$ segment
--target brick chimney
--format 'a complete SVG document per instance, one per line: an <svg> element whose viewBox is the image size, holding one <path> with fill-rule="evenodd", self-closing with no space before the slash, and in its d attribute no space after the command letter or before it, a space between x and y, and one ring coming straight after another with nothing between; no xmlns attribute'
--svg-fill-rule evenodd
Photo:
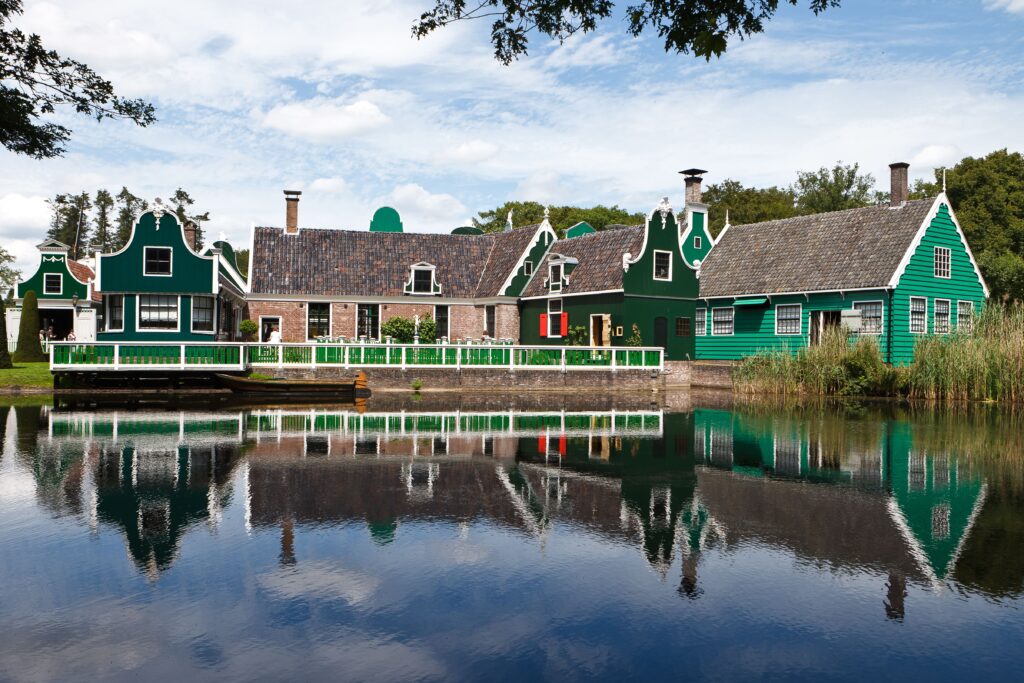
<svg viewBox="0 0 1024 683"><path fill-rule="evenodd" d="M286 200L286 233L291 234L295 234L299 231L298 224L298 205L301 191L291 191L285 190L284 193Z"/></svg>
<svg viewBox="0 0 1024 683"><path fill-rule="evenodd" d="M909 164L904 162L897 162L890 164L891 178L890 201L890 206L895 207L901 206L907 201L909 192L908 177Z"/></svg>
<svg viewBox="0 0 1024 683"><path fill-rule="evenodd" d="M191 220L186 220L184 227L184 234L186 243L193 252L197 252L197 245L198 227L197 223Z"/></svg>
<svg viewBox="0 0 1024 683"><path fill-rule="evenodd" d="M701 189L702 180L701 176L708 171L694 168L684 170L679 173L684 175L685 195L685 202L687 205L692 204L698 204L702 203L702 187Z"/></svg>

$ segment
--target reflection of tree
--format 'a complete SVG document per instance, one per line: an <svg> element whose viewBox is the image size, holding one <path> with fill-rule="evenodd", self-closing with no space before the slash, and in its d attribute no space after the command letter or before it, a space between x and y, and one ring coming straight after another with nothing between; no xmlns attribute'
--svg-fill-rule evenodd
<svg viewBox="0 0 1024 683"><path fill-rule="evenodd" d="M954 576L958 582L991 595L1013 597L1020 596L1024 591L1024 554L1020 550L1024 545L1024 493L1015 487L991 486L984 507L977 518L971 533L965 543L954 570Z"/></svg>
<svg viewBox="0 0 1024 683"><path fill-rule="evenodd" d="M38 443L38 434L41 428L42 408L41 404L33 406L15 406L16 436L16 450L24 455L34 456Z"/></svg>
<svg viewBox="0 0 1024 683"><path fill-rule="evenodd" d="M10 410L9 406L0 406L0 464L2 461L6 443L6 437L7 423Z"/></svg>

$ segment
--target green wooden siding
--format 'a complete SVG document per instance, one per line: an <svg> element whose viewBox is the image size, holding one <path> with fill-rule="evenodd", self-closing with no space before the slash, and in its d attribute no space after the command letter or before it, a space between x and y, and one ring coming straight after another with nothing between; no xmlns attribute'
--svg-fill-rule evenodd
<svg viewBox="0 0 1024 683"><path fill-rule="evenodd" d="M540 232L530 247L525 261L530 262L535 272L539 269L544 258L555 238L551 232L545 230ZM517 297L521 295L532 276L526 274L525 262L517 270L510 283L501 294L505 296L512 296Z"/></svg>
<svg viewBox="0 0 1024 683"><path fill-rule="evenodd" d="M192 318L192 295L180 295L178 312L179 324L178 331L172 330L137 330L137 322L138 294L124 294L124 322L123 331L113 332L97 331L97 341L106 342L115 342L136 341L140 342L169 341L180 342L213 341L215 337L214 333L208 332L191 332ZM216 323L216 311L222 303L217 300L214 313ZM207 293L202 296L213 296Z"/></svg>
<svg viewBox="0 0 1024 683"><path fill-rule="evenodd" d="M644 251L635 263L629 264L629 270L623 273L623 288L627 294L681 298L696 298L698 289L696 273L685 264L680 247L680 233L675 214L668 212L663 222L661 212L654 210L647 224ZM667 281L654 280L654 268L655 251L662 251L671 253L671 280Z"/></svg>
<svg viewBox="0 0 1024 683"><path fill-rule="evenodd" d="M707 225L707 215L705 210L694 210L690 217L691 228L682 242L682 252L685 259L691 266L696 267L705 259L713 244ZM700 248L696 248L696 238L700 238Z"/></svg>
<svg viewBox="0 0 1024 683"><path fill-rule="evenodd" d="M69 300L76 295L84 303L88 303L88 286L79 282L73 276L67 266L67 254L43 252L41 256L41 262L36 272L26 280L18 283L17 288L17 298L22 299L28 291L34 291L40 304L50 300ZM62 275L62 290L60 294L45 294L44 277L48 272Z"/></svg>
<svg viewBox="0 0 1024 683"><path fill-rule="evenodd" d="M922 335L910 334L910 298L919 296L927 298L926 317L927 333L934 333L934 313L935 299L950 299L951 319L951 329L957 329L957 301L973 301L976 313L980 312L985 300L984 290L980 279L972 264L965 244L961 239L952 220L947 206L943 204L930 224L920 244L912 256L894 291L893 298L893 362L901 365L912 361L914 345ZM950 249L950 279L934 277L934 247L944 247Z"/></svg>

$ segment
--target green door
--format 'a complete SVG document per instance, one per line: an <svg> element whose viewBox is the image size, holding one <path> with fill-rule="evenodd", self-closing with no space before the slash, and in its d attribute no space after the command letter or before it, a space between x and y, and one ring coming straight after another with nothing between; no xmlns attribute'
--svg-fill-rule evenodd
<svg viewBox="0 0 1024 683"><path fill-rule="evenodd" d="M655 346L659 346L667 351L668 339L668 319L665 317L656 317L654 321L654 342Z"/></svg>

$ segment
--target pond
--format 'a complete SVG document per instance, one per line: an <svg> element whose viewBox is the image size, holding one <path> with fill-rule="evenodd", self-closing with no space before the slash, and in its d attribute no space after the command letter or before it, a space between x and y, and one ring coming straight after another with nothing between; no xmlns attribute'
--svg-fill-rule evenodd
<svg viewBox="0 0 1024 683"><path fill-rule="evenodd" d="M900 677L1024 679L1024 479L1021 421L987 408L947 411L879 406L782 408L693 395L652 403L649 396L593 399L547 395L522 399L383 398L352 406L145 408L0 405L0 622L0 680L240 680L647 679L652 678L857 680Z"/></svg>

